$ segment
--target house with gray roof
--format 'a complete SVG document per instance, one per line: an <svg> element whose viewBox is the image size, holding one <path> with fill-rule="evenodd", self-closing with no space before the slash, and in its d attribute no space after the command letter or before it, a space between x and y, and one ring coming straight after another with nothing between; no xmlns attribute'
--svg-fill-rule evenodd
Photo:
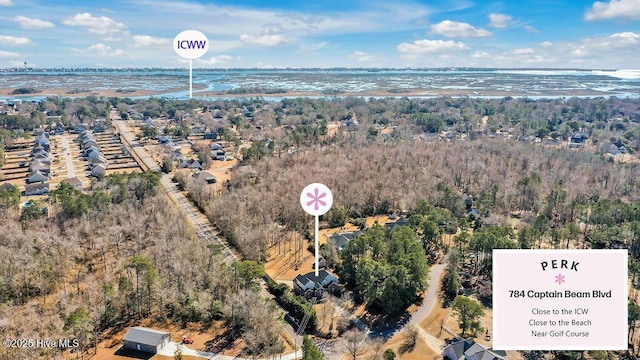
<svg viewBox="0 0 640 360"><path fill-rule="evenodd" d="M443 358L449 360L499 360L506 359L506 352L487 348L482 345L476 343L474 339L470 338L468 339L459 339L452 342L443 350Z"/></svg>
<svg viewBox="0 0 640 360"><path fill-rule="evenodd" d="M354 231L350 232L340 232L332 234L328 239L328 243L339 251L343 250L347 243L352 240L359 236L364 232L361 231Z"/></svg>
<svg viewBox="0 0 640 360"><path fill-rule="evenodd" d="M217 181L216 177L212 174L208 172L204 171L199 171L201 172L194 173L192 176L197 182L209 184L213 184L217 182Z"/></svg>
<svg viewBox="0 0 640 360"><path fill-rule="evenodd" d="M102 164L97 164L91 171L90 176L97 177L105 176L106 174L106 165Z"/></svg>
<svg viewBox="0 0 640 360"><path fill-rule="evenodd" d="M26 196L37 195L44 195L49 194L49 184L47 183L40 183L36 184L27 184L25 187L24 195Z"/></svg>
<svg viewBox="0 0 640 360"><path fill-rule="evenodd" d="M50 170L50 166L47 164L43 162L39 161L35 161L31 163L30 167L30 171L33 172L39 171L43 173L44 174L48 174Z"/></svg>
<svg viewBox="0 0 640 360"><path fill-rule="evenodd" d="M81 181L81 180L76 177L72 177L74 178L67 178L61 181L61 184L68 184L72 186L75 189L79 191L82 191L83 185Z"/></svg>
<svg viewBox="0 0 640 360"><path fill-rule="evenodd" d="M318 299L322 299L325 291L329 291L331 293L340 293L340 287L337 278L326 270L320 270L317 277L315 276L315 272L313 271L303 275L301 274L297 276L293 279L294 292L299 295L305 296L305 298L309 299L314 297Z"/></svg>
<svg viewBox="0 0 640 360"><path fill-rule="evenodd" d="M33 172L32 172L27 179L27 183L34 183L43 182L48 180L48 176L46 175L42 172L38 170Z"/></svg>
<svg viewBox="0 0 640 360"><path fill-rule="evenodd" d="M170 333L168 332L137 326L139 327L133 327L128 330L123 339L123 347L129 349L155 354L164 348L170 341Z"/></svg>
<svg viewBox="0 0 640 360"><path fill-rule="evenodd" d="M387 230L393 230L395 227L400 226L408 226L409 224L408 219L404 217L402 217L395 222L388 222L384 225Z"/></svg>

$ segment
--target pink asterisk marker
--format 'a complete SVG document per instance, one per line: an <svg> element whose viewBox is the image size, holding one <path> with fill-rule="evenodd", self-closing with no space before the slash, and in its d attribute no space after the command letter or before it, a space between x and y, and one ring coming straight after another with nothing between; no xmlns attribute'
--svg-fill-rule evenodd
<svg viewBox="0 0 640 360"><path fill-rule="evenodd" d="M307 206L311 206L313 203L314 207L314 210L318 211L319 205L326 206L326 202L322 200L320 200L328 194L324 192L319 195L318 196L319 191L317 187L314 190L314 194L308 192L306 195L313 200L311 200L307 202Z"/></svg>
<svg viewBox="0 0 640 360"><path fill-rule="evenodd" d="M555 282L560 285L561 284L565 282L565 276L561 274L557 274L555 277Z"/></svg>

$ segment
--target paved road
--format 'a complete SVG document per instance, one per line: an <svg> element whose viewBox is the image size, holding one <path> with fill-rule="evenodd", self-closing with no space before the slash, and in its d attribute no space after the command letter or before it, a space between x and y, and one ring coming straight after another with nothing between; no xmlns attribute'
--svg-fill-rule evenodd
<svg viewBox="0 0 640 360"><path fill-rule="evenodd" d="M418 325L433 309L437 301L441 286L441 277L446 266L446 263L440 263L433 266L430 271L429 284L423 304L419 308L412 316L409 322L409 325Z"/></svg>
<svg viewBox="0 0 640 360"><path fill-rule="evenodd" d="M67 174L67 178L71 178L76 177L75 169L73 165L73 161L72 157L70 153L70 148L69 139L67 135L61 135L60 140L61 138L61 143L62 147L66 162Z"/></svg>
<svg viewBox="0 0 640 360"><path fill-rule="evenodd" d="M192 349L185 345L180 344L177 342L171 342L158 352L159 355L165 356L173 358L177 349L180 348L183 355L215 360L271 360L274 358L255 358L247 359L240 357L236 357L219 354L200 351ZM296 359L296 354L300 355L300 351L279 355L278 354L277 360L292 360Z"/></svg>
<svg viewBox="0 0 640 360"><path fill-rule="evenodd" d="M175 203L179 210L188 220L196 230L198 237L203 240L209 245L214 245L220 248L225 261L229 264L242 258L233 251L226 242L217 236L209 221L205 218L197 207L177 188L176 184L172 182L168 174L164 174L161 178L161 184L165 190L169 198ZM138 142L131 130L127 127L127 122L123 120L114 120L113 123L116 127L121 135L124 143L143 170L160 171L160 168L156 162ZM302 342L302 337L298 336L290 325L286 322L284 329L297 346L301 346ZM262 296L266 298L274 298L266 289L266 285L262 279L260 283ZM285 311L278 306L277 309L284 318Z"/></svg>

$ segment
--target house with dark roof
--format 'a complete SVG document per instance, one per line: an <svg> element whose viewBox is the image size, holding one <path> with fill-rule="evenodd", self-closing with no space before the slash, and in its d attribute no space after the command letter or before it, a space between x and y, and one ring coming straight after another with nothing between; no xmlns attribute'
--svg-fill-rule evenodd
<svg viewBox="0 0 640 360"><path fill-rule="evenodd" d="M627 151L626 147L622 145L618 146L616 144L612 143L610 145L605 147L606 153L610 154L615 156L616 155L625 154L628 152Z"/></svg>
<svg viewBox="0 0 640 360"><path fill-rule="evenodd" d="M91 148L91 150L88 150L85 155L87 159L92 159L96 157L101 156L101 155L100 151L94 148Z"/></svg>
<svg viewBox="0 0 640 360"><path fill-rule="evenodd" d="M202 170L201 165L197 160L193 159L186 160L188 161L180 160L178 162L178 167L181 168L187 168L191 169Z"/></svg>
<svg viewBox="0 0 640 360"><path fill-rule="evenodd" d="M401 217L395 222L389 222L385 223L385 229L389 230L393 230L395 227L400 226L408 226L409 224L408 219L405 217Z"/></svg>
<svg viewBox="0 0 640 360"><path fill-rule="evenodd" d="M364 232L361 231L356 231L352 232L340 232L332 234L328 239L328 243L339 251L343 250L347 243L352 240L359 236Z"/></svg>
<svg viewBox="0 0 640 360"><path fill-rule="evenodd" d="M34 156L34 161L41 160L48 160L49 156L49 154L44 151L39 153Z"/></svg>
<svg viewBox="0 0 640 360"><path fill-rule="evenodd" d="M105 176L106 174L106 165L102 164L97 164L91 171L90 176L97 177Z"/></svg>
<svg viewBox="0 0 640 360"><path fill-rule="evenodd" d="M206 139L217 140L217 132L209 131L204 133L203 138Z"/></svg>
<svg viewBox="0 0 640 360"><path fill-rule="evenodd" d="M94 125L93 129L93 133L103 133L106 131L106 127L104 123L102 122L98 122Z"/></svg>
<svg viewBox="0 0 640 360"><path fill-rule="evenodd" d="M320 270L317 277L315 276L315 272L313 271L303 275L299 275L293 280L294 290L295 293L309 299L313 298L322 299L324 295L325 291L335 294L341 293L337 278L326 270Z"/></svg>
<svg viewBox="0 0 640 360"><path fill-rule="evenodd" d="M96 165L101 164L105 165L105 167L108 163L108 161L102 154L98 154L100 155L94 157L89 160L90 164Z"/></svg>
<svg viewBox="0 0 640 360"><path fill-rule="evenodd" d="M81 132L86 130L86 128L84 124L77 124L73 126L73 132L77 133L81 133Z"/></svg>
<svg viewBox="0 0 640 360"><path fill-rule="evenodd" d="M443 351L443 358L449 360L499 360L506 359L506 352L502 351L489 349L481 345L476 343L474 339L471 338L467 339L459 339L450 343Z"/></svg>
<svg viewBox="0 0 640 360"><path fill-rule="evenodd" d="M50 145L49 139L43 134L36 138L36 144L43 146L46 149L48 149Z"/></svg>
<svg viewBox="0 0 640 360"><path fill-rule="evenodd" d="M583 132L577 132L572 135L570 139L570 142L575 143L577 144L586 142L588 140L589 136L587 133Z"/></svg>
<svg viewBox="0 0 640 360"><path fill-rule="evenodd" d="M57 122L54 129L54 133L57 135L60 135L64 133L66 129L63 123L59 122Z"/></svg>
<svg viewBox="0 0 640 360"><path fill-rule="evenodd" d="M83 139L81 147L84 149L97 148L97 142L93 139L88 138L84 140Z"/></svg>
<svg viewBox="0 0 640 360"><path fill-rule="evenodd" d="M0 186L0 190L11 191L13 191L14 188L18 188L16 186L8 182L6 182L1 185Z"/></svg>
<svg viewBox="0 0 640 360"><path fill-rule="evenodd" d="M157 353L170 343L170 333L168 332L142 327L133 327L128 330L123 339L123 347L129 349L155 354Z"/></svg>
<svg viewBox="0 0 640 360"><path fill-rule="evenodd" d="M31 154L34 155L42 151L45 151L45 149L42 145L38 144L32 149L32 150Z"/></svg>
<svg viewBox="0 0 640 360"><path fill-rule="evenodd" d="M25 196L40 195L45 195L49 193L49 184L47 183L39 183L37 184L29 184L25 185L25 191L23 192Z"/></svg>

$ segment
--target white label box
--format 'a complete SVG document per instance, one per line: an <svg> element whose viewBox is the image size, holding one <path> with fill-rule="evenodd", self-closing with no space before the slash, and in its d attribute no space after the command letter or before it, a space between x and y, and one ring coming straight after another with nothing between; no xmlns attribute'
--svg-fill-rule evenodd
<svg viewBox="0 0 640 360"><path fill-rule="evenodd" d="M628 251L624 250L493 250L493 348L497 350L626 350L628 329Z"/></svg>

